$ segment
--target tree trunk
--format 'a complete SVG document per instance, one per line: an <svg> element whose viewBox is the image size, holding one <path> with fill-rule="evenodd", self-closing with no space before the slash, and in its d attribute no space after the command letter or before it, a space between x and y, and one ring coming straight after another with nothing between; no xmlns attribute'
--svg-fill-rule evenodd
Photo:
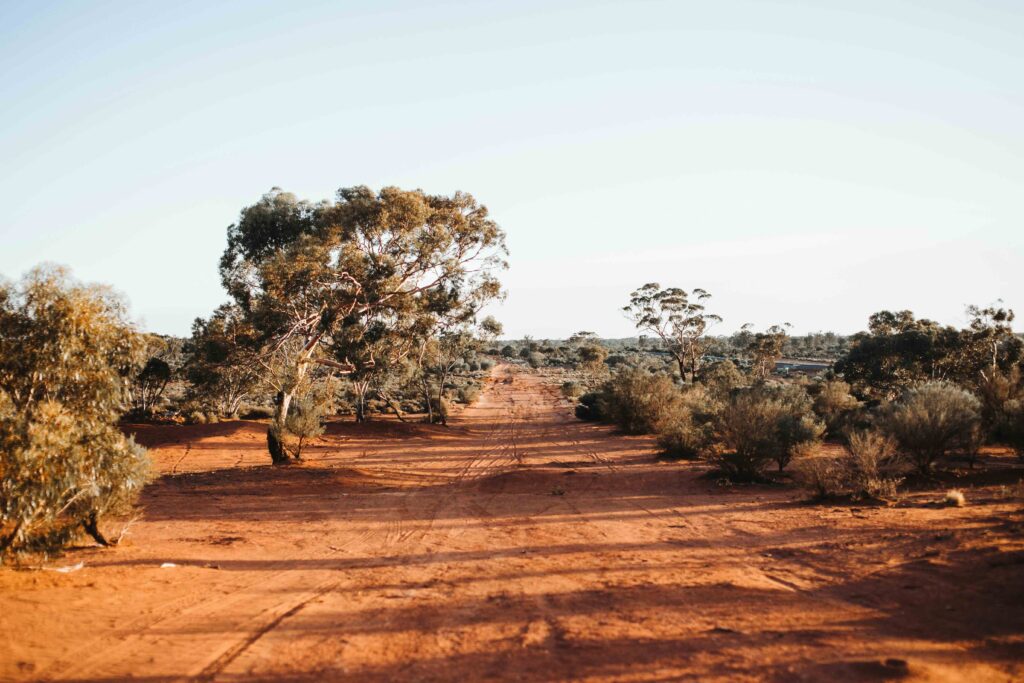
<svg viewBox="0 0 1024 683"><path fill-rule="evenodd" d="M383 393L378 390L378 393L380 396L388 405L394 412L397 418L402 422L406 422L401 410L400 406L395 402L394 402L388 394Z"/></svg>
<svg viewBox="0 0 1024 683"><path fill-rule="evenodd" d="M447 370L442 373L440 380L437 397L437 403L440 421L441 424L447 426L447 417L446 412L444 409L444 390L448 372Z"/></svg>
<svg viewBox="0 0 1024 683"><path fill-rule="evenodd" d="M360 423L366 421L366 395L368 391L368 383L358 382L353 382L353 387L355 391L356 397L355 414L356 422Z"/></svg>
<svg viewBox="0 0 1024 683"><path fill-rule="evenodd" d="M422 392L425 400L428 417L428 424L434 424L433 409L433 400L428 383L424 379L421 383Z"/></svg>
<svg viewBox="0 0 1024 683"><path fill-rule="evenodd" d="M283 441L286 430L286 421L293 393L278 392L274 418L268 428L267 434L268 450L271 456L273 464L278 465L288 464L290 458Z"/></svg>
<svg viewBox="0 0 1024 683"><path fill-rule="evenodd" d="M112 545L104 536L98 528L98 515L96 512L92 512L82 523L83 528L96 542L102 546L108 546Z"/></svg>

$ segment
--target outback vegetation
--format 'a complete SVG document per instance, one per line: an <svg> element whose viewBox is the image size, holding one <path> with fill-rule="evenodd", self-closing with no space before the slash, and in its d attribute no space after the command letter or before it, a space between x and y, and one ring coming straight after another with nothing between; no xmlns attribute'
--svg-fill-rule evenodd
<svg viewBox="0 0 1024 683"><path fill-rule="evenodd" d="M917 508L970 511L977 491L970 482L990 479L1006 482L992 501L1022 498L1019 483L1024 474L1024 341L1013 331L1014 312L1000 305L968 307L963 330L896 311L879 311L852 337L823 333L791 337L788 323L758 330L744 324L734 334L714 336L715 326L725 321L710 310L711 293L647 283L630 294L623 312L640 335L616 340L581 330L564 340L506 339L501 324L484 310L503 295L498 275L507 264L504 232L470 194L343 187L331 201L308 202L276 188L242 210L229 230L218 273L230 300L194 322L189 338L145 334L132 324L124 301L105 287L80 284L60 267L37 267L20 281L0 285L0 561L21 565L61 554L83 539L115 546L147 511L162 515L163 525L181 515L207 532L225 508L252 522L248 534L271 518L276 530L299 520L287 542L293 548L306 548L308 527L316 523L346 536L348 547L324 541L332 554L366 545L377 531L355 532L341 510L380 530L386 544L430 534L441 511L455 521L504 499L501 516L522 516L522 505L541 518L552 505L547 497L567 500L567 518L589 518L601 567L633 549L602 551L605 524L633 536L636 516L658 520L659 529L691 528L686 554L724 531L681 503L694 496L729 513L730 500L721 491L752 490L746 511L774 495L772 515L783 515L791 531L845 505L906 509L912 496L927 497ZM336 590L340 583L323 583L321 563L298 558L306 602ZM574 507L583 501L572 489L576 481L603 493L586 513ZM268 596L253 599L253 609L297 615ZM475 521L489 535L476 541L485 546L510 529ZM550 534L551 546L569 553L564 524ZM211 541L226 551L242 536L224 534ZM644 503L653 487L669 518ZM192 626L189 610L171 620L186 633ZM760 558L785 557L789 550L763 546ZM237 502L236 488L260 503L254 508ZM481 534L444 523L442 534ZM567 575L556 559L546 565L557 576ZM539 508L533 475L545 484ZM147 651L160 659L163 635ZM649 538L652 547L665 547L668 537ZM152 454L136 443L132 434L153 447ZM414 557L433 557L425 544ZM91 669L65 669L72 678Z"/></svg>

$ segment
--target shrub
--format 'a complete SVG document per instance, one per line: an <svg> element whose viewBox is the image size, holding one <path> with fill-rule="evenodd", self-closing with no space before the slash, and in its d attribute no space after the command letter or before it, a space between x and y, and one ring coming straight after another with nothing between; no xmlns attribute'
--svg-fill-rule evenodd
<svg viewBox="0 0 1024 683"><path fill-rule="evenodd" d="M140 351L140 340L129 324L124 304L107 289L74 284L64 269L37 269L33 271L18 285L0 284L0 556L28 551L52 551L69 542L84 531L102 545L109 544L99 527L103 515L127 512L147 479L149 462L144 450L115 427L127 399L127 382Z"/></svg>
<svg viewBox="0 0 1024 683"><path fill-rule="evenodd" d="M733 362L727 360L712 364L703 369L699 376L700 383L704 385L712 397L718 401L726 401L734 390L748 385L747 377L743 373Z"/></svg>
<svg viewBox="0 0 1024 683"><path fill-rule="evenodd" d="M705 454L712 443L713 433L709 425L700 423L694 420L692 413L684 412L659 431L658 443L665 455L681 458L696 458Z"/></svg>
<svg viewBox="0 0 1024 683"><path fill-rule="evenodd" d="M921 473L928 473L937 461L955 452L964 452L976 447L981 426L980 403L978 399L965 390L947 382L931 382L918 385L907 389L898 403L889 407L881 422L883 429L896 440L905 453L910 457Z"/></svg>
<svg viewBox="0 0 1024 683"><path fill-rule="evenodd" d="M1024 400L1016 399L1006 403L1004 409L1006 418L1005 431L1005 436L1008 443L1016 452L1018 456L1024 458Z"/></svg>
<svg viewBox="0 0 1024 683"><path fill-rule="evenodd" d="M982 374L976 386L976 391L981 403L982 420L988 434L995 440L1010 440L1011 422L1014 413L1024 400L1024 382L1019 365L1014 365L1005 373L998 370L990 370Z"/></svg>
<svg viewBox="0 0 1024 683"><path fill-rule="evenodd" d="M850 426L851 417L861 404L850 392L850 385L842 380L829 380L820 385L814 399L813 407L814 411L825 424L828 433L833 436L838 435Z"/></svg>
<svg viewBox="0 0 1024 683"><path fill-rule="evenodd" d="M269 407L259 406L250 406L241 411L241 418L250 420L269 419L274 416L274 409Z"/></svg>
<svg viewBox="0 0 1024 683"><path fill-rule="evenodd" d="M761 478L769 463L774 461L781 473L791 460L798 446L819 440L825 428L813 415L810 398L800 387L764 383L733 395L718 418L718 428L727 451L716 456L714 460L723 474L734 480L756 480Z"/></svg>
<svg viewBox="0 0 1024 683"><path fill-rule="evenodd" d="M579 360L579 367L588 372L603 372L605 369L605 361L608 356L607 350L602 346L596 345L586 345L579 348L577 352Z"/></svg>
<svg viewBox="0 0 1024 683"><path fill-rule="evenodd" d="M950 489L945 494L943 501L945 505L955 507L962 507L967 503L964 494L959 489Z"/></svg>
<svg viewBox="0 0 1024 683"><path fill-rule="evenodd" d="M450 402L445 397L439 400L437 396L430 396L430 406L434 422L444 424L450 414Z"/></svg>
<svg viewBox="0 0 1024 683"><path fill-rule="evenodd" d="M580 396L578 400L579 402L575 409L575 415L578 419L592 421L598 421L604 419L601 402L601 394L597 392L589 392Z"/></svg>
<svg viewBox="0 0 1024 683"><path fill-rule="evenodd" d="M306 440L320 436L325 432L322 423L326 407L325 403L318 401L314 398L306 397L299 399L293 400L285 425L288 433L296 437L296 445L294 451L294 459L300 459L303 446Z"/></svg>
<svg viewBox="0 0 1024 683"><path fill-rule="evenodd" d="M494 361L487 359L480 361L480 369L483 371L487 371L491 370L494 366Z"/></svg>
<svg viewBox="0 0 1024 683"><path fill-rule="evenodd" d="M838 497L846 492L848 481L848 469L842 459L828 456L798 458L795 468L797 481L802 485L812 491L814 499L820 500Z"/></svg>
<svg viewBox="0 0 1024 683"><path fill-rule="evenodd" d="M682 392L682 401L676 409L663 418L660 425L658 442L666 455L683 458L694 458L707 455L712 447L714 435L713 422L721 408L720 404L713 400L707 390L700 386L696 386Z"/></svg>
<svg viewBox="0 0 1024 683"><path fill-rule="evenodd" d="M458 399L460 403L466 404L470 404L476 400L480 393L480 385L472 384L459 388L458 393Z"/></svg>
<svg viewBox="0 0 1024 683"><path fill-rule="evenodd" d="M893 498L897 487L902 480L901 474L905 468L904 460L898 452L896 442L891 438L877 431L862 430L849 433L848 440L850 455L848 462L850 485L859 493L874 498Z"/></svg>
<svg viewBox="0 0 1024 683"><path fill-rule="evenodd" d="M582 395L584 387L579 382L571 381L565 381L561 386L561 394L567 398L576 398Z"/></svg>
<svg viewBox="0 0 1024 683"><path fill-rule="evenodd" d="M545 361L545 357L542 353L534 351L535 352L527 352L525 358L530 367L535 369L544 365Z"/></svg>
<svg viewBox="0 0 1024 683"><path fill-rule="evenodd" d="M682 407L682 395L671 379L661 374L653 375L637 368L625 368L618 371L613 378L604 384L600 393L601 412L607 420L611 421L628 434L643 434L657 432L662 425L666 425L677 416Z"/></svg>

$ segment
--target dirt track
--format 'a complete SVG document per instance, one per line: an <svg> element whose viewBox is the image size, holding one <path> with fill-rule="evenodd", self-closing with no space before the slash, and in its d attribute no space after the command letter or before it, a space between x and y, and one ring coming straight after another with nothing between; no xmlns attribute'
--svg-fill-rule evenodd
<svg viewBox="0 0 1024 683"><path fill-rule="evenodd" d="M554 390L534 375L503 367L475 404L448 428L380 422L362 426L334 422L301 467L267 467L263 425L251 422L139 429L165 475L143 494L144 515L119 549L76 548L48 566L86 565L74 573L0 569L0 678L20 680L352 680L581 680L604 681L884 680L907 673L905 680L1003 681L1024 679L1024 541L1020 503L999 498L993 487L968 491L969 507L946 510L914 503L894 508L806 507L792 490L717 486L696 464L659 462L649 440L578 422Z"/></svg>

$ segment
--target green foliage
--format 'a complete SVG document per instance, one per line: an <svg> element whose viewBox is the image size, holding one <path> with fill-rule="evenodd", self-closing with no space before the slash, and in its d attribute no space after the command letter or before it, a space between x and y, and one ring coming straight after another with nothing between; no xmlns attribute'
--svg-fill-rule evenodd
<svg viewBox="0 0 1024 683"><path fill-rule="evenodd" d="M702 386L694 386L683 392L681 402L673 411L663 418L658 428L658 443L665 455L681 458L695 458L707 455L711 452L714 436L714 419L721 407Z"/></svg>
<svg viewBox="0 0 1024 683"><path fill-rule="evenodd" d="M748 379L733 362L725 360L706 367L698 377L699 382L705 387L714 400L722 402L726 401L734 390L750 385Z"/></svg>
<svg viewBox="0 0 1024 683"><path fill-rule="evenodd" d="M190 398L192 402L213 408L223 415L236 415L242 402L254 392L259 381L258 353L262 340L239 306L231 304L225 304L216 309L209 319L197 318L193 324L191 338L186 346L190 356L184 368L185 375L191 385Z"/></svg>
<svg viewBox="0 0 1024 683"><path fill-rule="evenodd" d="M116 423L126 403L128 388L139 359L141 341L128 322L124 304L107 289L73 283L64 269L41 267L29 273L19 285L0 284L0 554L55 550L84 530L101 543L108 543L98 527L103 515L127 512L147 478L149 462L144 450L117 430Z"/></svg>
<svg viewBox="0 0 1024 683"><path fill-rule="evenodd" d="M666 424L682 407L682 394L677 386L666 376L661 374L653 375L639 368L623 368L602 386L600 394L600 412L605 419L617 425L627 434L641 434L656 433L661 425Z"/></svg>
<svg viewBox="0 0 1024 683"><path fill-rule="evenodd" d="M769 463L774 461L781 473L800 447L818 441L824 432L824 427L813 414L810 399L802 388L790 385L762 383L751 388L738 391L730 399L718 417L718 431L727 450L714 456L713 460L725 475L734 480L756 480L762 477Z"/></svg>
<svg viewBox="0 0 1024 683"><path fill-rule="evenodd" d="M1016 408L1024 399L1024 378L1019 364L1015 364L1006 372L996 369L984 373L975 390L982 404L982 418L987 433L995 440L1012 440L1013 418Z"/></svg>
<svg viewBox="0 0 1024 683"><path fill-rule="evenodd" d="M828 433L832 436L837 436L844 432L849 426L853 415L860 407L860 403L850 392L850 385L842 380L831 379L824 382L818 387L814 397L813 407L814 411L825 424Z"/></svg>
<svg viewBox="0 0 1024 683"><path fill-rule="evenodd" d="M752 366L751 370L754 377L763 380L767 379L775 370L776 364L781 357L788 338L787 328L791 326L787 323L781 325L773 325L765 331L751 334L747 343L746 352L750 358Z"/></svg>
<svg viewBox="0 0 1024 683"><path fill-rule="evenodd" d="M720 316L706 312L705 302L712 296L706 291L698 288L688 292L679 288L663 288L657 283L648 283L630 294L630 303L622 309L639 330L653 333L677 362L681 380L687 378L687 366L691 381L699 372L706 344L706 334L709 327L722 320Z"/></svg>
<svg viewBox="0 0 1024 683"><path fill-rule="evenodd" d="M1022 358L1024 344L1009 328L1014 313L1003 309L968 307L968 314L973 317L968 329L960 330L925 319L918 319L909 311L892 312L882 311L871 316L868 331L854 336L849 352L837 361L835 368L858 392L870 398L892 400L910 385L926 381L947 380L968 387L974 387L993 371L1006 372Z"/></svg>
<svg viewBox="0 0 1024 683"><path fill-rule="evenodd" d="M156 356L150 357L142 369L136 376L132 388L132 396L133 412L138 415L148 416L152 413L158 404L172 376L171 366L164 360Z"/></svg>
<svg viewBox="0 0 1024 683"><path fill-rule="evenodd" d="M349 357L352 343L361 337L352 332L379 323L387 329L432 328L435 319L448 316L452 323L467 324L486 302L502 293L493 272L504 267L505 241L503 232L471 195L459 192L447 197L389 187L376 192L361 186L340 189L334 202L309 203L276 189L242 211L238 223L228 228L228 244L220 263L222 282L245 317L265 342L261 353L264 364L281 369L265 376L279 394L274 424L268 432L268 449L274 462L287 461L278 435L283 433L292 398L313 366L329 367L344 374L372 368L376 361L371 352L362 360Z"/></svg>
<svg viewBox="0 0 1024 683"><path fill-rule="evenodd" d="M981 406L979 400L969 392L948 382L929 382L911 387L904 392L899 402L888 407L880 423L884 431L898 442L901 448L914 463L922 474L929 472L937 461L955 452L970 454L978 446L981 429Z"/></svg>
<svg viewBox="0 0 1024 683"><path fill-rule="evenodd" d="M292 408L286 420L286 431L297 439L293 454L295 459L301 459L301 455L304 444L307 440L321 436L324 432L323 421L328 405L321 397L312 396L300 398L293 402Z"/></svg>

